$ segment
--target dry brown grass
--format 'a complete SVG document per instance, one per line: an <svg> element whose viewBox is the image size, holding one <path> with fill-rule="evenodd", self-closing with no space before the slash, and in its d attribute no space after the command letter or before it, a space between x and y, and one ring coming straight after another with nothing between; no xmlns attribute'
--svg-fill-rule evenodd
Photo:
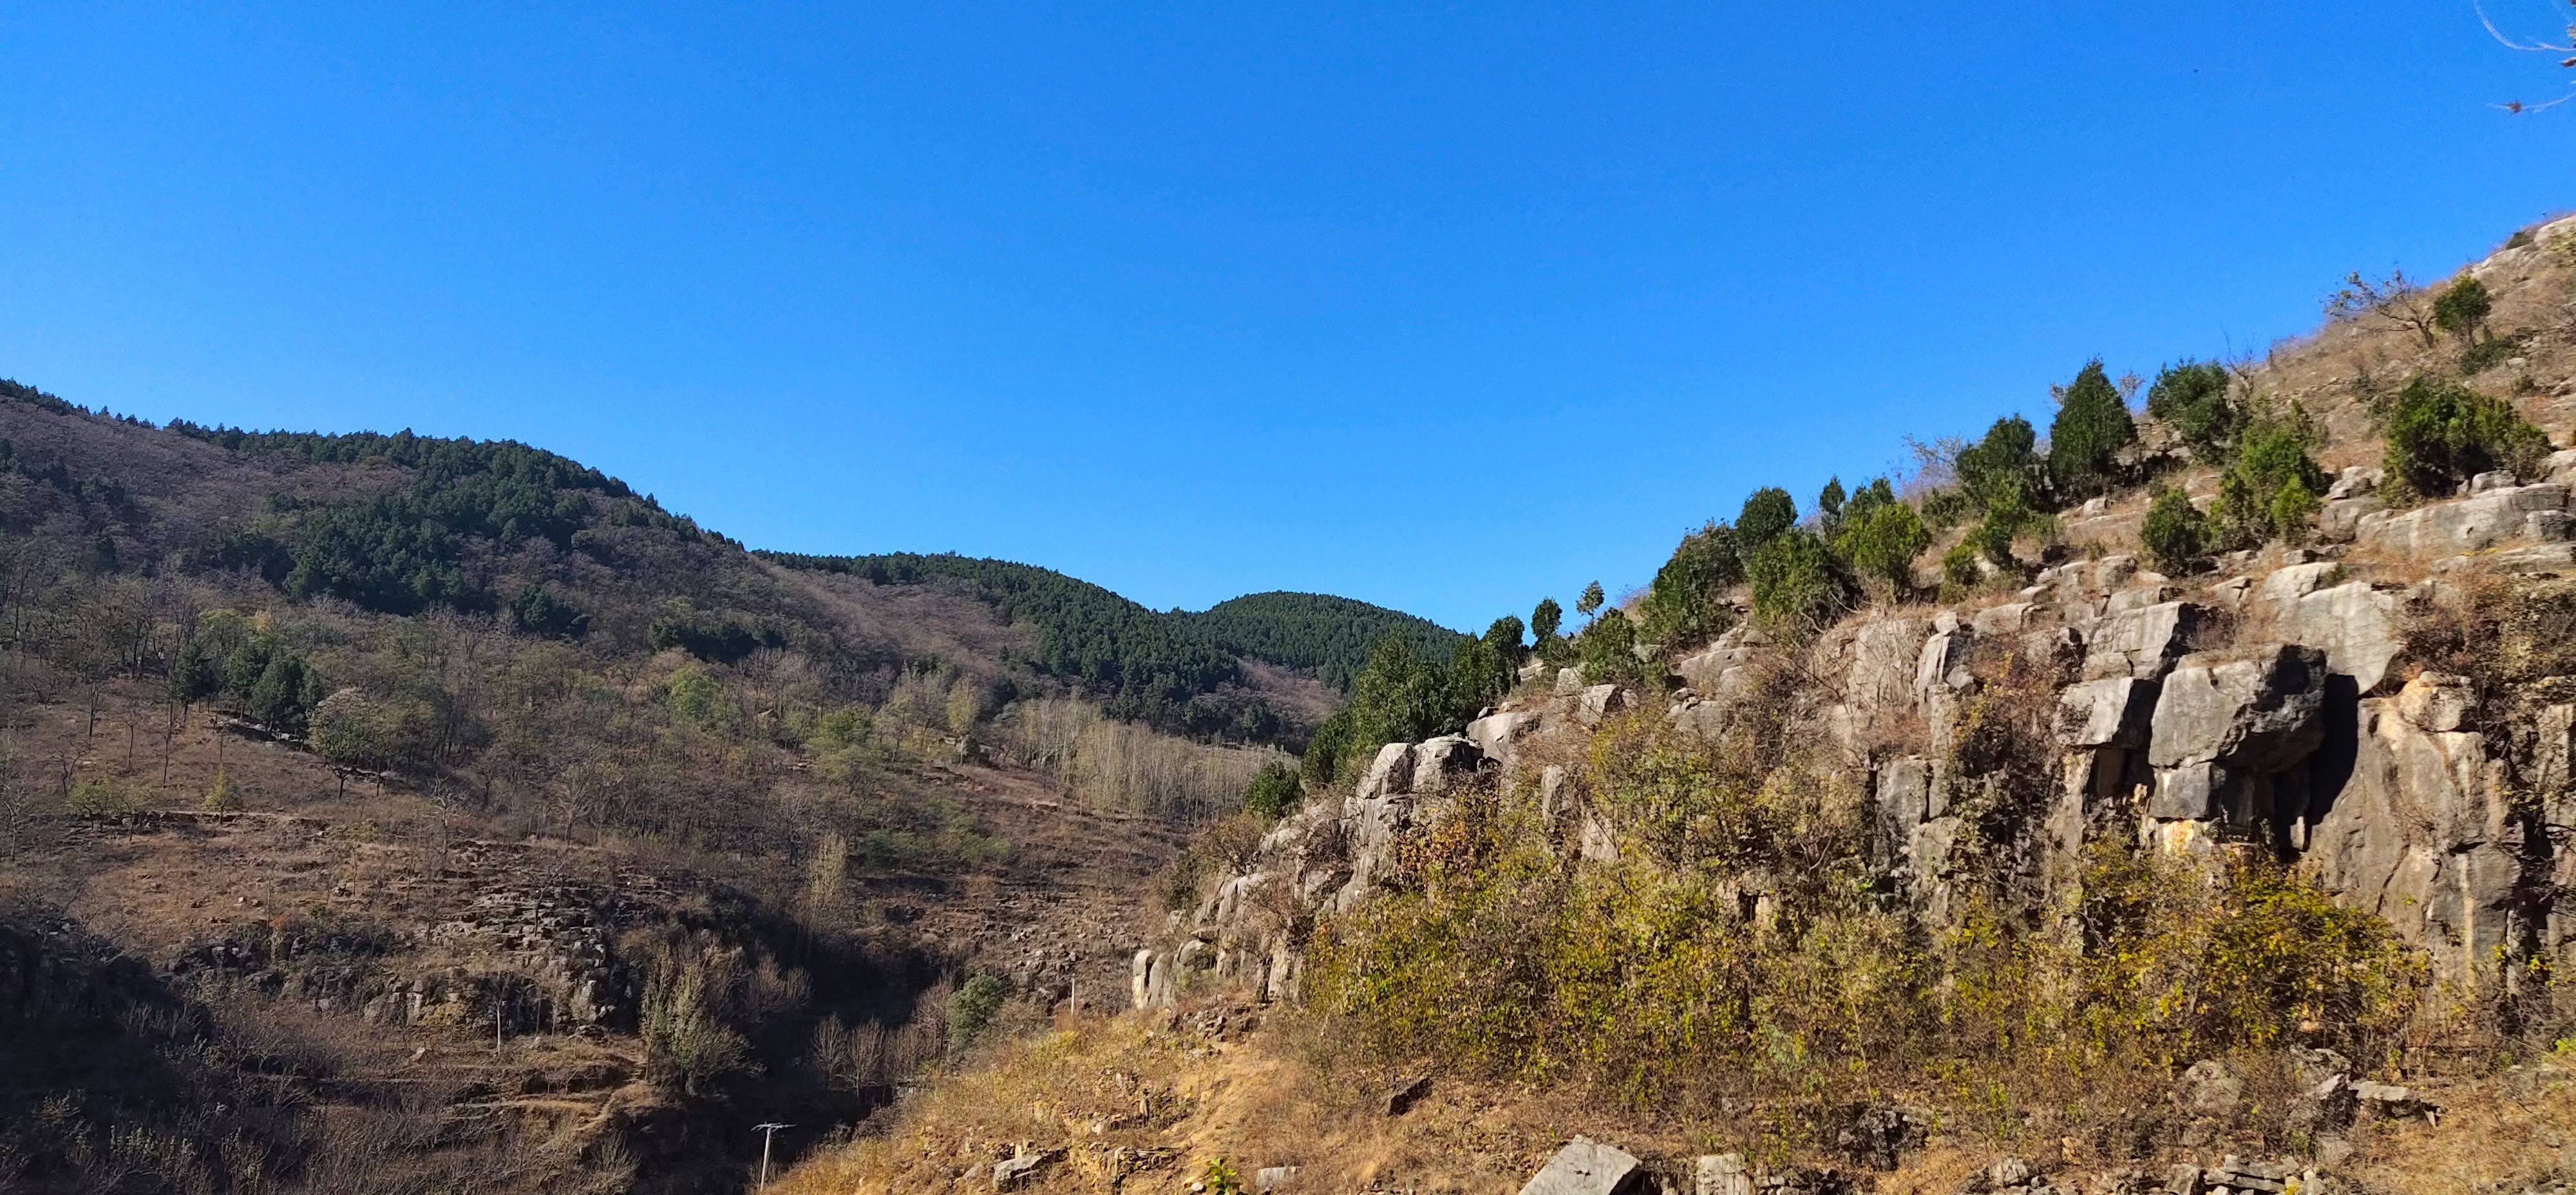
<svg viewBox="0 0 2576 1195"><path fill-rule="evenodd" d="M1730 1149L1779 1162L1797 1161L1761 1108L1702 1108L1668 1119L1589 1104L1575 1091L1439 1076L1421 1102L1399 1117L1385 1117L1379 1101L1404 1068L1318 1062L1319 1046L1307 1028L1287 1023L1214 1040L1151 1018L1075 1021L994 1050L944 1078L860 1141L819 1156L772 1185L782 1195L859 1195L989 1189L990 1165L1023 1149L1064 1151L1029 1190L1180 1195L1223 1158L1248 1181L1260 1166L1299 1165L1303 1191L1512 1191L1572 1134L1612 1141L1666 1174L1682 1175L1694 1154ZM2576 1140L2576 1105L2566 1064L2552 1059L2490 1078L2463 1080L2425 1089L2443 1108L2437 1121L2361 1122L2348 1135L2355 1152L2334 1172L2385 1195L2461 1195L2565 1177L2562 1143ZM2069 1092L2070 1105L1999 1119L1990 1133L1971 1110L1952 1118L1896 1170L1863 1176L1880 1193L1947 1195L2003 1152L2030 1158L2060 1177L2098 1175L2141 1164L2126 1147L2106 1154L2100 1134L2058 1114L2104 1097L2154 1109L2140 1127L2178 1127L2162 1110L2167 1087L2154 1076L2095 1076L2094 1090ZM2255 1120L2280 1120L2291 1082L2285 1065L2246 1060ZM2224 1134L2197 1150L2169 1137L2149 1143L2151 1158L2207 1162L2247 1146Z"/></svg>
<svg viewBox="0 0 2576 1195"><path fill-rule="evenodd" d="M1498 1191L1512 1189L1576 1131L1614 1139L1641 1156L1672 1161L1700 1151L1703 1144L1676 1128L1640 1131L1632 1120L1586 1107L1568 1094L1440 1076L1420 1102L1398 1117L1383 1115L1383 1094L1407 1075L1401 1066L1374 1066L1343 1060L1319 1066L1315 1045L1294 1028L1269 1028L1221 1042L1131 1017L1074 1023L996 1050L901 1109L882 1133L809 1163L772 1187L783 1195L853 1195L971 1189L960 1178L1024 1147L1067 1151L1030 1190L1180 1194L1204 1177L1209 1161L1224 1159L1249 1181L1262 1166L1298 1165L1302 1191ZM1113 1188L1114 1152L1149 1160Z"/></svg>

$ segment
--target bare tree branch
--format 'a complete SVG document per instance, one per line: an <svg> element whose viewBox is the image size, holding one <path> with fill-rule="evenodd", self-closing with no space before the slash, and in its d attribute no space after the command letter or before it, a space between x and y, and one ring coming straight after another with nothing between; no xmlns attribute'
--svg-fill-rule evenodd
<svg viewBox="0 0 2576 1195"><path fill-rule="evenodd" d="M2497 43L2509 49L2521 52L2567 55L2557 64L2563 68L2576 68L2576 23L2566 26L2561 41L2523 40L2508 34L2500 28L2486 10L2483 3L2473 0L2473 6L2484 28ZM2491 105L2514 115L2544 111L2576 98L2576 92L2554 100L2532 103L2516 100Z"/></svg>

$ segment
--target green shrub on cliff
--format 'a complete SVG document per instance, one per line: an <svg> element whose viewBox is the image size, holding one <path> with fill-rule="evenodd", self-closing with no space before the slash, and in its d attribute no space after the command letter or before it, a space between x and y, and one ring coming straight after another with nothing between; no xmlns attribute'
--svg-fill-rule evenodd
<svg viewBox="0 0 2576 1195"><path fill-rule="evenodd" d="M2274 539L2300 540L2310 527L2330 480L2308 451L2323 440L2320 431L2295 404L2286 415L2258 416L2247 423L2227 472L2221 477L2220 492L2212 511L2212 521L2225 541L2246 548Z"/></svg>
<svg viewBox="0 0 2576 1195"><path fill-rule="evenodd" d="M2177 575L2191 571L2207 553L2209 535L2207 519L2182 490L2160 487L2152 499L2141 529L2141 539L2152 563L2160 570Z"/></svg>
<svg viewBox="0 0 2576 1195"><path fill-rule="evenodd" d="M1802 530L1791 530L1772 539L1755 552L1748 566L1756 615L1768 624L1798 631L1812 631L1830 623L1851 605L1853 585L1840 560L1816 537Z"/></svg>
<svg viewBox="0 0 2576 1195"><path fill-rule="evenodd" d="M2447 495L2478 473L2504 468L2524 478L2536 478L2550 451L2548 436L2505 401L2477 393L2460 384L2418 377L2399 393L2386 421L2385 472L2400 496L2435 497Z"/></svg>
<svg viewBox="0 0 2576 1195"><path fill-rule="evenodd" d="M1732 526L1714 521L1684 537L1654 578L1639 606L1646 637L1669 648L1687 647L1724 632L1734 612L1725 593L1744 579L1744 569Z"/></svg>
<svg viewBox="0 0 2576 1195"><path fill-rule="evenodd" d="M2108 377L2098 359L2087 363L2074 381L2062 391L2058 413L2052 423L2049 452L2049 472L2061 492L2078 497L2099 493L2113 483L2115 453L2136 440L2134 423L2120 391Z"/></svg>

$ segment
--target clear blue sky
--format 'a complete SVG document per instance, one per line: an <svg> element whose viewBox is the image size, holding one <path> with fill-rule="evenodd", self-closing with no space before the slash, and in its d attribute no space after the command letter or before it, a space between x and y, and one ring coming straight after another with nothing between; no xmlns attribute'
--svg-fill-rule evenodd
<svg viewBox="0 0 2576 1195"><path fill-rule="evenodd" d="M2302 3L1419 6L511 5L156 5L17 1L0 13L0 374L147 418L521 438L600 466L753 546L821 552L948 549L1047 564L1165 608L1276 588L1347 593L1467 627L1601 578L1613 591L1645 581L1681 532L1773 481L1801 494L1896 462L1902 434L1970 433L2010 409L2046 417L2047 386L2098 353L2117 371L2260 345L2313 324L2318 297L2351 268L2441 273L2576 197L2576 106L2514 119L2485 105L2564 92L2560 71L2492 44L2467 0ZM2537 30L2564 6L2494 0Z"/></svg>

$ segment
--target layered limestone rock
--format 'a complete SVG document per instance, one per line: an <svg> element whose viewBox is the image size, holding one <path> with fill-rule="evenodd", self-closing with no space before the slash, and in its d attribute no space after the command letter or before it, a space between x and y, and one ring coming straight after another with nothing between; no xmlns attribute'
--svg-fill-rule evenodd
<svg viewBox="0 0 2576 1195"><path fill-rule="evenodd" d="M2227 820L2244 825L2271 818L2276 806L2305 810L2304 781L2289 780L2323 742L2327 674L2322 651L2310 647L2272 645L2254 658L2204 662L2189 656L2162 683L2150 723L2147 760L2158 776L2147 814L2162 820Z"/></svg>
<svg viewBox="0 0 2576 1195"><path fill-rule="evenodd" d="M2356 545L2409 556L2424 557L2450 556L2483 550L2514 539L2549 541L2569 538L2568 486L2550 481L2527 486L2492 487L2460 500L2430 504L2400 512L2383 511L2361 516L2354 525Z"/></svg>
<svg viewBox="0 0 2576 1195"><path fill-rule="evenodd" d="M2072 891L2086 843L2103 838L2195 857L2229 848L2290 860L2343 903L2381 915L2461 983L2492 982L2497 951L2576 946L2576 907L2561 915L2552 894L2576 884L2576 863L2539 828L2576 823L2576 678L2520 697L2498 725L2478 725L2479 693L2467 679L2419 673L2409 654L2413 629L2448 570L2470 560L2483 568L2538 547L2568 503L2566 486L2488 480L2471 495L2402 512L2370 511L2355 520L2365 542L2388 553L2479 553L2430 562L2436 580L2405 587L2377 581L2327 548L2289 554L2266 572L2249 552L2186 587L2119 554L2046 568L2013 600L1966 610L1901 610L1836 626L1805 645L1778 644L1746 625L1679 659L1662 714L1679 729L1718 741L1759 691L1790 693L1783 733L1804 739L1868 795L1875 856L1887 882L1932 924L1949 916L1964 807L1982 804L1941 752L1982 702L1980 671L2007 659L2019 679L2059 677L2046 724L2057 759L2057 790L2007 847L2047 900ZM1246 874L1226 878L1165 945L1138 955L1134 991L1139 1003L1167 1003L1211 975L1262 997L1292 991L1304 927L1367 901L1388 876L1402 841L1438 821L1458 781L1482 769L1539 775L1513 782L1570 855L1604 865L1627 853L1620 830L1584 803L1579 760L1593 730L1647 696L1534 664L1519 695L1482 714L1459 736L1382 747L1343 801L1318 801L1275 827ZM2329 503L2377 502L2375 471L2345 471ZM1765 698L1766 729L1785 708Z"/></svg>
<svg viewBox="0 0 2576 1195"><path fill-rule="evenodd" d="M2513 819L2504 761L2493 756L2486 735L2462 728L2454 678L2418 676L2396 697L2360 701L2349 773L2315 812L2303 857L2319 881L2349 903L2381 915L2408 940L2431 948L2464 978L2514 931L2513 897L2520 874L2521 831Z"/></svg>

